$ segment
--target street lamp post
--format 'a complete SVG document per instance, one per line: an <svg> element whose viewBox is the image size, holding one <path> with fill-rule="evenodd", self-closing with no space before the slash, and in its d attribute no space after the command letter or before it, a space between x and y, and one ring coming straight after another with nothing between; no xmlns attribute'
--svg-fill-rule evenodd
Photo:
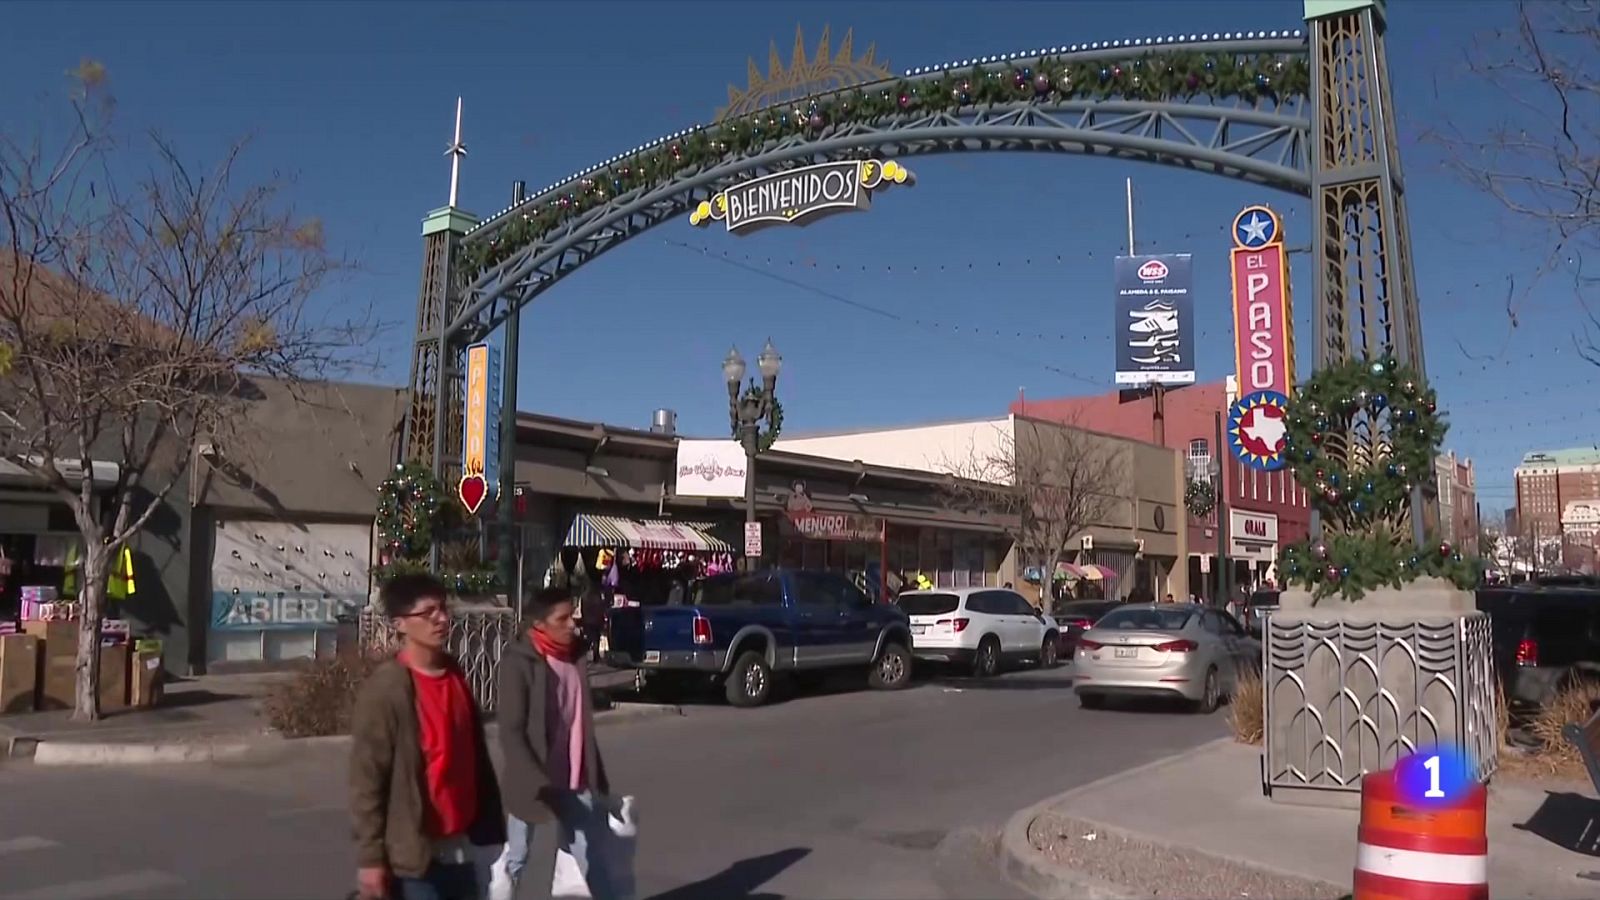
<svg viewBox="0 0 1600 900"><path fill-rule="evenodd" d="M728 389L730 424L744 447L747 460L745 487L745 520L748 525L757 521L755 501L755 461L760 449L760 430L764 420L770 427L775 399L775 385L783 361L769 338L756 362L763 381L759 391L753 381L741 391L747 369L745 361L736 348L732 348L722 364L722 371ZM753 569L756 561L745 559L746 571Z"/></svg>

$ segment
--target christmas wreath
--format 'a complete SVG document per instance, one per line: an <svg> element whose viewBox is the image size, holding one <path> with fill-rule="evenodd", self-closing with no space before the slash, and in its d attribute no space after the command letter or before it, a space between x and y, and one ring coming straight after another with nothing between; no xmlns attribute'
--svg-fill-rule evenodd
<svg viewBox="0 0 1600 900"><path fill-rule="evenodd" d="M1410 500L1415 488L1431 495L1433 463L1448 427L1437 411L1437 397L1417 373L1387 357L1375 360L1354 360L1323 370L1299 388L1286 410L1286 459L1321 516L1324 536L1316 541L1307 540L1287 548L1282 562L1288 582L1302 585L1320 599L1336 593L1351 601L1384 584L1397 588L1422 575L1443 577L1466 589L1477 585L1478 563L1444 541L1415 543Z"/></svg>
<svg viewBox="0 0 1600 900"><path fill-rule="evenodd" d="M766 417L767 427L761 430L758 436L758 447L760 452L769 451L781 434L784 417L782 403L774 395ZM765 396L765 388L753 383L746 389L745 397L759 404ZM742 439L738 425L734 422L733 435L735 439Z"/></svg>
<svg viewBox="0 0 1600 900"><path fill-rule="evenodd" d="M1216 507L1217 497L1215 487L1209 480L1197 479L1189 481L1185 489L1184 501L1186 508L1191 515L1197 518L1204 518L1210 515Z"/></svg>
<svg viewBox="0 0 1600 900"><path fill-rule="evenodd" d="M430 467L417 463L406 463L397 466L392 474L381 483L375 521L381 552L381 562L371 570L375 579L381 585L399 575L429 571L428 557L435 543L443 540L468 519L458 501L448 493ZM479 595L491 593L499 586L496 573L488 568L456 565L453 571L439 573L446 585L459 595Z"/></svg>
<svg viewBox="0 0 1600 900"><path fill-rule="evenodd" d="M876 124L892 117L971 112L977 107L1030 103L1048 107L1076 100L1122 99L1132 101L1185 100L1195 98L1284 101L1309 94L1310 60L1299 54L1240 55L1236 53L1131 51L1120 59L1065 59L1054 55L992 68L976 66L965 72L947 71L936 76L857 86L788 102L656 143L584 175L569 192L550 199L486 233L467 239L458 258L462 277L468 281L574 219L626 192L663 186L688 171L703 171L715 164L755 153L770 143L799 137L822 138L833 128Z"/></svg>

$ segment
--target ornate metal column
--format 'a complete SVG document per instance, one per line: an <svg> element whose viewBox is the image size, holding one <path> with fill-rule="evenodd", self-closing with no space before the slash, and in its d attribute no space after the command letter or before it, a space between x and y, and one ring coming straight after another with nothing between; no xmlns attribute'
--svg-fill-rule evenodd
<svg viewBox="0 0 1600 900"><path fill-rule="evenodd" d="M402 436L402 459L430 465L443 476L452 440L461 433L460 383L461 371L455 347L447 346L443 330L459 303L450 275L461 237L478 221L474 215L449 206L431 211L423 221L424 253L417 309L417 326L411 371L409 404ZM437 408L440 397L444 398L444 411Z"/></svg>
<svg viewBox="0 0 1600 900"><path fill-rule="evenodd" d="M1400 588L1380 588L1349 604L1333 598L1320 604L1303 587L1285 590L1265 629L1264 672L1266 721L1262 773L1264 790L1273 800L1349 807L1358 801L1362 775L1393 766L1400 758L1431 746L1449 745L1463 754L1473 779L1485 780L1497 766L1494 683L1488 618L1476 610L1473 595L1439 579L1418 579ZM1390 355L1421 373L1425 367L1383 36L1383 0L1304 0L1312 51L1313 150L1311 157L1316 367ZM1420 546L1431 503L1420 485L1411 492L1411 522ZM1391 426L1373 416L1364 426L1379 432ZM1417 473L1418 481L1432 480L1431 472Z"/></svg>
<svg viewBox="0 0 1600 900"><path fill-rule="evenodd" d="M1425 370L1415 286L1384 39L1384 0L1305 0L1311 43L1313 145L1311 172L1314 266L1313 287L1318 368L1350 358L1379 357L1386 351L1421 373Z"/></svg>

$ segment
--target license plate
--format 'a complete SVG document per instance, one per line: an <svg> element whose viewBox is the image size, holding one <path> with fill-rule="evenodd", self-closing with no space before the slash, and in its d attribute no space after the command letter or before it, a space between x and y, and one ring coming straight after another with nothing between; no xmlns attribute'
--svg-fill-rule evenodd
<svg viewBox="0 0 1600 900"><path fill-rule="evenodd" d="M1115 658L1135 658L1137 655L1137 648L1129 647L1120 647L1115 649Z"/></svg>
<svg viewBox="0 0 1600 900"><path fill-rule="evenodd" d="M921 634L925 633L927 625L912 625L911 630L913 634Z"/></svg>
<svg viewBox="0 0 1600 900"><path fill-rule="evenodd" d="M650 664L659 664L660 660L660 651L656 650L650 650L645 652L644 659L645 663Z"/></svg>

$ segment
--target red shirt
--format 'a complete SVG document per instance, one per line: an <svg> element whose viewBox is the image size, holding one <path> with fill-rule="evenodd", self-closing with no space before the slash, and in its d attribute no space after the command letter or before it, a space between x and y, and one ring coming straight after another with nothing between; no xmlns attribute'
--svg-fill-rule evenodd
<svg viewBox="0 0 1600 900"><path fill-rule="evenodd" d="M476 818L478 802L477 754L473 702L464 677L454 667L439 675L432 675L412 668L416 699L416 710L426 776L425 826L431 838L446 838L464 833Z"/></svg>

